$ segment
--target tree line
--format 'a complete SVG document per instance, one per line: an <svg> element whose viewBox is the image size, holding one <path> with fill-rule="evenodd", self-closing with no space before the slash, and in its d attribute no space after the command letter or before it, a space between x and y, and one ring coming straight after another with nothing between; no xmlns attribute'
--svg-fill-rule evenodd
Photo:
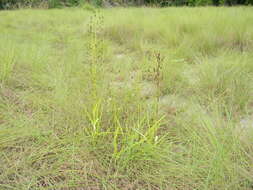
<svg viewBox="0 0 253 190"><path fill-rule="evenodd" d="M0 9L12 9L26 7L40 7L55 8L71 6L78 6L86 4L91 4L94 6L104 6L108 5L113 6L123 5L136 6L140 6L144 5L148 6L152 5L153 6L159 6L163 7L168 6L222 6L248 5L253 5L253 0L0 0Z"/></svg>

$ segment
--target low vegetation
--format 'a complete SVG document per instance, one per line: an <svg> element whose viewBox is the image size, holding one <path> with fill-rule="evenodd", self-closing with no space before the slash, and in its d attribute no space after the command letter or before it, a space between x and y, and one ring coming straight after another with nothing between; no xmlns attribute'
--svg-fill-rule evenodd
<svg viewBox="0 0 253 190"><path fill-rule="evenodd" d="M253 75L253 12L251 7L225 8L118 8L107 10L72 8L57 10L21 10L0 12L0 175L0 190L47 190L111 189L218 190L251 190L253 186Z"/></svg>
<svg viewBox="0 0 253 190"><path fill-rule="evenodd" d="M208 6L212 5L217 6L224 6L247 5L253 5L253 0L0 0L0 9L12 9L32 7L35 8L49 8L72 7L89 7L93 6L98 7L105 7L126 6L154 6L158 7L175 6Z"/></svg>

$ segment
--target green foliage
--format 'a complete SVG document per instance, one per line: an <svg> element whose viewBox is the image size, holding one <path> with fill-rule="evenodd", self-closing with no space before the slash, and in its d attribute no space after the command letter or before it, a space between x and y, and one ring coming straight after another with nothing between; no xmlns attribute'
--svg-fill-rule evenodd
<svg viewBox="0 0 253 190"><path fill-rule="evenodd" d="M246 0L246 5L253 5L253 0Z"/></svg>
<svg viewBox="0 0 253 190"><path fill-rule="evenodd" d="M60 6L61 5L60 0L48 0L48 7L51 8L56 8Z"/></svg>
<svg viewBox="0 0 253 190"><path fill-rule="evenodd" d="M86 3L82 3L84 4L81 4L81 8L88 11L95 12L96 11L95 7L90 4Z"/></svg>
<svg viewBox="0 0 253 190"><path fill-rule="evenodd" d="M223 105L224 107L223 109L224 113L228 111L235 114L241 111L245 111L246 106L248 105L251 100L251 94L253 93L251 76L248 69L245 67L245 63L242 63L241 60L236 60L236 57L231 56L231 58L214 60L207 63L203 63L199 65L199 69L196 74L198 78L198 82L196 84L196 89L198 94L202 94L202 99L206 103Z"/></svg>
<svg viewBox="0 0 253 190"><path fill-rule="evenodd" d="M2 41L6 43L5 45L4 48L2 45L4 44L1 44L0 51L0 86L6 82L9 78L12 73L16 61L16 57L15 52L13 47L8 44L7 45L6 41Z"/></svg>
<svg viewBox="0 0 253 190"><path fill-rule="evenodd" d="M188 5L193 6L199 6L212 5L212 0L189 0Z"/></svg>
<svg viewBox="0 0 253 190"><path fill-rule="evenodd" d="M235 5L253 5L253 1L251 0L137 0L139 1L131 0L126 1L122 0L118 1L119 0L111 0L113 1L107 0L46 0L48 1L40 0L2 0L0 3L0 9L8 9L24 7L38 7L42 4L44 5L46 4L48 8L54 8L74 6L79 6L85 4L90 4L93 6L99 6L99 7L103 6L103 2L107 2L107 4L114 5L151 5L164 7L167 6L201 6L216 5L214 6L222 5L226 5L230 6Z"/></svg>
<svg viewBox="0 0 253 190"><path fill-rule="evenodd" d="M103 189L114 190L118 189L173 190L247 190L252 189L253 130L252 126L253 102L253 14L252 7L215 8L211 7L191 8L120 8L85 11L81 8L68 9L0 11L0 170L0 189L6 190Z"/></svg>
<svg viewBox="0 0 253 190"><path fill-rule="evenodd" d="M48 1L40 0L2 0L0 3L0 9L9 9L17 7L37 7L44 3L45 5L46 3L49 8L56 8L64 6L77 6L83 3L86 0L46 0Z"/></svg>

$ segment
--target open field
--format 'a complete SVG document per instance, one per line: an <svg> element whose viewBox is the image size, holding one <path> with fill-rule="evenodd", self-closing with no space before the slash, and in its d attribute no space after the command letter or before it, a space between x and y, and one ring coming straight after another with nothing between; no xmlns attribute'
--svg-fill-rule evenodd
<svg viewBox="0 0 253 190"><path fill-rule="evenodd" d="M0 190L117 190L246 190L253 190L253 184L253 11L253 7L221 8L206 7L208 8L121 8L94 10L77 8L45 10L30 10L0 11Z"/></svg>

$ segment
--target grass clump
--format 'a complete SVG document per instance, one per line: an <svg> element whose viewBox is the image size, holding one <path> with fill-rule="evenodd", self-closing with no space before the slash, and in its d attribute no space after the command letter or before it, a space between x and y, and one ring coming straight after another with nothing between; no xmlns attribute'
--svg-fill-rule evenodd
<svg viewBox="0 0 253 190"><path fill-rule="evenodd" d="M237 60L234 56L229 56L208 60L205 64L205 60L199 64L199 68L197 71L198 81L196 84L197 88L196 89L198 94L202 94L202 98L208 102L212 104L216 104L223 105L225 109L229 109L229 113L237 113L241 111L246 111L247 107L251 103L252 87L251 74L247 68L245 68L245 63L241 62L241 59Z"/></svg>
<svg viewBox="0 0 253 190"><path fill-rule="evenodd" d="M1 59L0 68L0 82L1 84L5 83L9 79L11 74L12 74L16 61L15 49L7 42L5 47L3 47L3 44L0 50L0 61Z"/></svg>

